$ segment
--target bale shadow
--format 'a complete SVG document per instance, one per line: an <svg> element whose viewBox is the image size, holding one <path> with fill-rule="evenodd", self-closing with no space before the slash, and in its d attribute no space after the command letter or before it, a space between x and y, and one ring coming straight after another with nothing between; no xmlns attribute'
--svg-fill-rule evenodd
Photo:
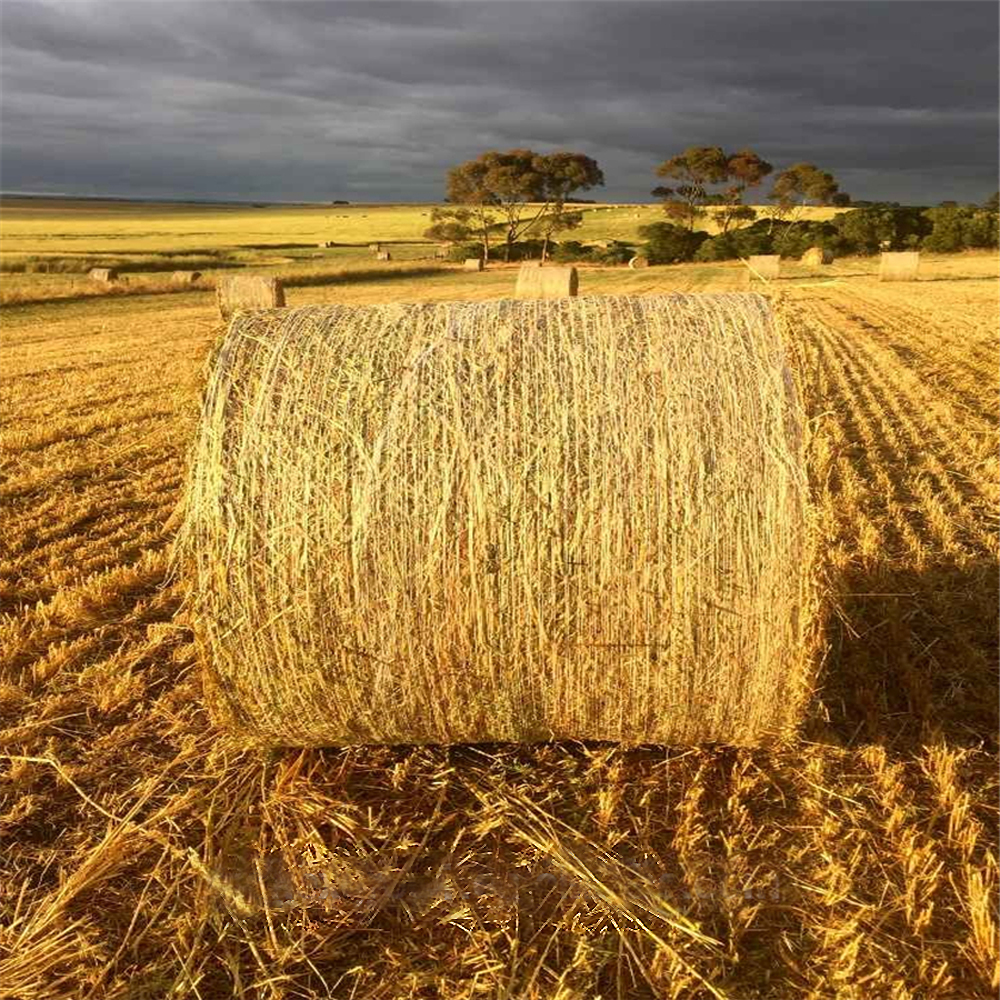
<svg viewBox="0 0 1000 1000"><path fill-rule="evenodd" d="M404 269L366 269L354 271L345 271L312 275L294 275L281 278L285 288L311 287L363 283L389 283L401 280L420 278L449 273L449 269L441 267L420 267Z"/></svg>
<svg viewBox="0 0 1000 1000"><path fill-rule="evenodd" d="M895 567L887 562L843 574L835 584L836 597L825 621L826 659L805 731L807 738L843 746L875 742L894 749L908 748L942 738L952 745L996 747L998 739L997 607L1000 596L1000 575L996 562L978 556L964 561L937 556L922 570Z"/></svg>

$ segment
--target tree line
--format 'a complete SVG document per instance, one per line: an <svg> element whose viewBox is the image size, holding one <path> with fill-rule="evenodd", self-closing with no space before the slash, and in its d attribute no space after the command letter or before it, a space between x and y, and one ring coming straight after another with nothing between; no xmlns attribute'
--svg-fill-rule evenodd
<svg viewBox="0 0 1000 1000"><path fill-rule="evenodd" d="M806 206L849 206L853 203L831 172L802 161L775 173L773 166L750 148L728 153L718 146L693 146L661 162L655 176L667 182L650 192L661 201L667 221L640 228L652 263L697 259L720 259L764 252L793 253L803 241L839 252L873 252L888 244L898 247L924 245L931 249L960 249L966 246L996 245L996 224L990 225L990 206L946 206L926 211L869 203L839 219L855 216L851 223L805 223ZM526 148L488 152L448 170L445 205L434 209L426 238L458 244L474 244L479 255L487 261L498 244L506 261L528 254L546 259L554 248L560 258L604 257L605 262L617 262L614 246L601 253L572 241L556 244L556 238L582 225L583 215L571 207L583 200L574 195L604 185L604 174L595 160L579 152L537 153ZM772 175L767 218L761 221L747 197ZM696 228L709 215L720 231L714 238Z"/></svg>

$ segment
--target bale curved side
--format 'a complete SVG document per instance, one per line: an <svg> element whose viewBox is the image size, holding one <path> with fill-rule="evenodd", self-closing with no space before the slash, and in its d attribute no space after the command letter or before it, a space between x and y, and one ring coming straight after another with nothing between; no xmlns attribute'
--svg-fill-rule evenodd
<svg viewBox="0 0 1000 1000"><path fill-rule="evenodd" d="M811 551L799 403L785 366L781 337L766 300L756 295L622 297L243 312L231 324L209 384L190 482L182 546L193 568L198 627L215 718L264 744L435 743L572 738L652 742L766 742L795 726L811 668Z"/></svg>

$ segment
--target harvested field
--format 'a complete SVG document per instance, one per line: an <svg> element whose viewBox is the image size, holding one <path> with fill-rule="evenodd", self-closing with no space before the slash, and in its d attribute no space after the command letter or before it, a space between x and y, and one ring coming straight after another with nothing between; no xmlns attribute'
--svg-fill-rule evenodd
<svg viewBox="0 0 1000 1000"><path fill-rule="evenodd" d="M729 998L733 1000L984 1000L997 994L996 507L997 501L996 258L961 257L922 264L919 285L878 284L873 261L836 261L827 284L779 282L795 315L794 367L814 429L808 462L835 608L827 621L828 660L801 739L772 750L684 747L623 750L605 744L244 752L219 735L204 716L190 616L167 562L207 358L221 332L210 291L5 307L2 351L4 515L0 530L0 831L0 995L7 998L308 997ZM601 291L727 290L741 280L739 268L654 268L592 280ZM408 298L496 297L514 271L466 275L454 268L445 277L404 278L389 287ZM385 301L387 285L364 282L289 290L290 303Z"/></svg>

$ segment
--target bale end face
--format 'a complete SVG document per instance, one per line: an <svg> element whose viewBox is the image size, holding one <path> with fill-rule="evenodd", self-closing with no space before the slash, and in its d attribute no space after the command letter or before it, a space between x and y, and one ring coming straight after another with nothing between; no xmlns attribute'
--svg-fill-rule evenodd
<svg viewBox="0 0 1000 1000"><path fill-rule="evenodd" d="M216 287L217 302L222 320L227 323L238 309L264 309L284 307L285 303L283 284L279 278L259 275L233 275L220 277Z"/></svg>
<svg viewBox="0 0 1000 1000"><path fill-rule="evenodd" d="M780 330L764 298L756 295L608 297L554 301L329 307L241 312L230 326L209 383L188 491L180 554L193 573L197 626L212 714L252 743L289 746L594 739L644 743L765 743L794 727L811 678L810 534L800 404L784 363Z"/></svg>
<svg viewBox="0 0 1000 1000"><path fill-rule="evenodd" d="M649 267L649 261L647 257L640 255L638 255L631 258L628 265L630 269L639 269Z"/></svg>
<svg viewBox="0 0 1000 1000"><path fill-rule="evenodd" d="M484 261L480 258L468 258L464 260L463 269L467 271L471 271L480 272L484 270Z"/></svg>
<svg viewBox="0 0 1000 1000"><path fill-rule="evenodd" d="M387 251L379 251L376 255L376 260L383 261L391 261L392 257L391 252Z"/></svg>
<svg viewBox="0 0 1000 1000"><path fill-rule="evenodd" d="M102 283L111 283L119 279L119 274L117 270L112 268L92 268L88 273L88 277L92 280Z"/></svg>
<svg viewBox="0 0 1000 1000"><path fill-rule="evenodd" d="M880 281L915 281L918 277L920 253L916 251L908 252L883 252L881 256L878 276Z"/></svg>
<svg viewBox="0 0 1000 1000"><path fill-rule="evenodd" d="M541 267L538 262L526 262L519 267L515 291L515 299L553 299L578 296L578 274L575 267Z"/></svg>

